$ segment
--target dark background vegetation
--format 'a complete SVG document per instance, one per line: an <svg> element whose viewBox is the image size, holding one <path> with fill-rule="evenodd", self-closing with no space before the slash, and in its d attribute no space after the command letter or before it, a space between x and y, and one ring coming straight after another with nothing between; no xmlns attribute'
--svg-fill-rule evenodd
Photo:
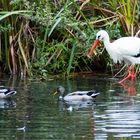
<svg viewBox="0 0 140 140"><path fill-rule="evenodd" d="M100 71L104 71L108 70L113 72L114 70L118 70L122 65L118 66L114 66L106 51L103 51L103 49L97 49L93 56L91 60L87 59L86 54L88 53L92 43L95 38L96 32L102 29L107 30L109 34L112 41L122 36L132 36L139 35L140 27L140 0L68 0L1 0L0 3L0 67L0 71L11 74L16 74L26 76L38 76L45 77L49 74L50 75L62 74L67 75L77 72L90 72L96 70Z"/></svg>

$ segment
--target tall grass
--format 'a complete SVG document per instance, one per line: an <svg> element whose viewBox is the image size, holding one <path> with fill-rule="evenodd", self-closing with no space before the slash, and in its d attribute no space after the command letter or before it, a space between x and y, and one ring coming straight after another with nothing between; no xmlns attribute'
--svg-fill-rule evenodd
<svg viewBox="0 0 140 140"><path fill-rule="evenodd" d="M10 4L11 1L6 1L2 0L1 2L2 10L0 13L0 21L2 24L3 31L2 29L1 32L2 39L1 46L1 52L6 52L4 53L5 54L1 53L1 61L3 64L4 70L9 71L10 71L11 74L16 74L18 73L26 75L26 72L30 73L29 72L29 68L27 63L27 59L25 55L26 54L28 53L24 43L23 42L24 39L20 40L22 39L20 38L24 38L23 32L25 33L23 26L26 26L26 21L19 16L25 17L24 16L28 13L32 11L22 10L20 10L12 11L12 8ZM25 70L25 68L26 66L27 70ZM20 19L20 23L19 21ZM9 25L9 29L8 27ZM23 66L25 65L25 67Z"/></svg>
<svg viewBox="0 0 140 140"><path fill-rule="evenodd" d="M99 22L101 22L105 19L108 21L106 22L112 23L112 24L109 25L112 25L112 27L114 22L115 25L118 21L121 27L122 32L125 32L125 34L131 35L133 36L138 31L139 27L139 12L138 12L140 8L140 1L136 0L118 0L114 1L112 0L108 0L108 2L102 2L100 6L98 2L95 6L95 10L96 9L103 14L103 19L100 21L99 19ZM93 5L95 4L94 2Z"/></svg>

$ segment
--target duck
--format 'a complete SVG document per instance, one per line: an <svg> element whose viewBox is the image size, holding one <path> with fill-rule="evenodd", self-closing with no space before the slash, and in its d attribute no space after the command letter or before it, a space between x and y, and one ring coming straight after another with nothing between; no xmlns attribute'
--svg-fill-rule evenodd
<svg viewBox="0 0 140 140"><path fill-rule="evenodd" d="M8 98L16 94L17 92L15 90L11 90L10 88L2 86L0 86L0 99L7 98Z"/></svg>
<svg viewBox="0 0 140 140"><path fill-rule="evenodd" d="M69 93L65 96L64 97L65 88L63 86L59 86L57 89L57 91L53 94L59 93L60 94L59 99L62 100L66 101L67 102L79 101L83 101L94 100L100 93L95 90L85 91L77 91Z"/></svg>

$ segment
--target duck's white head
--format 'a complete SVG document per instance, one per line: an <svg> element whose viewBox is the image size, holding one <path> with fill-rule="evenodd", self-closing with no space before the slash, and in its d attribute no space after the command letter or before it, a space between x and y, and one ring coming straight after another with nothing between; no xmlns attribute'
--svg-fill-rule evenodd
<svg viewBox="0 0 140 140"><path fill-rule="evenodd" d="M108 33L104 30L100 30L96 35L96 39L93 44L88 55L87 56L89 59L90 57L91 56L93 51L99 43L101 41L105 42L103 43L105 44L109 43L109 37Z"/></svg>

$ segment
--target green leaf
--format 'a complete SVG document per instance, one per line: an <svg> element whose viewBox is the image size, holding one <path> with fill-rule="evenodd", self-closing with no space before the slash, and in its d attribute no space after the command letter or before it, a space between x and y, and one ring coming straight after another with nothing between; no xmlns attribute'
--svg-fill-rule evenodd
<svg viewBox="0 0 140 140"><path fill-rule="evenodd" d="M68 76L72 67L73 57L74 59L74 53L76 46L74 43L71 51L70 59L69 60L69 64L67 70L67 71Z"/></svg>
<svg viewBox="0 0 140 140"><path fill-rule="evenodd" d="M16 11L4 12L0 12L0 21L3 20L3 19L8 17L9 16L16 14L27 13L32 12L30 11L22 10L20 11ZM2 15L3 14L5 15Z"/></svg>
<svg viewBox="0 0 140 140"><path fill-rule="evenodd" d="M51 29L48 35L50 38L50 36L56 27L60 22L62 18L61 17L57 19L57 20Z"/></svg>

